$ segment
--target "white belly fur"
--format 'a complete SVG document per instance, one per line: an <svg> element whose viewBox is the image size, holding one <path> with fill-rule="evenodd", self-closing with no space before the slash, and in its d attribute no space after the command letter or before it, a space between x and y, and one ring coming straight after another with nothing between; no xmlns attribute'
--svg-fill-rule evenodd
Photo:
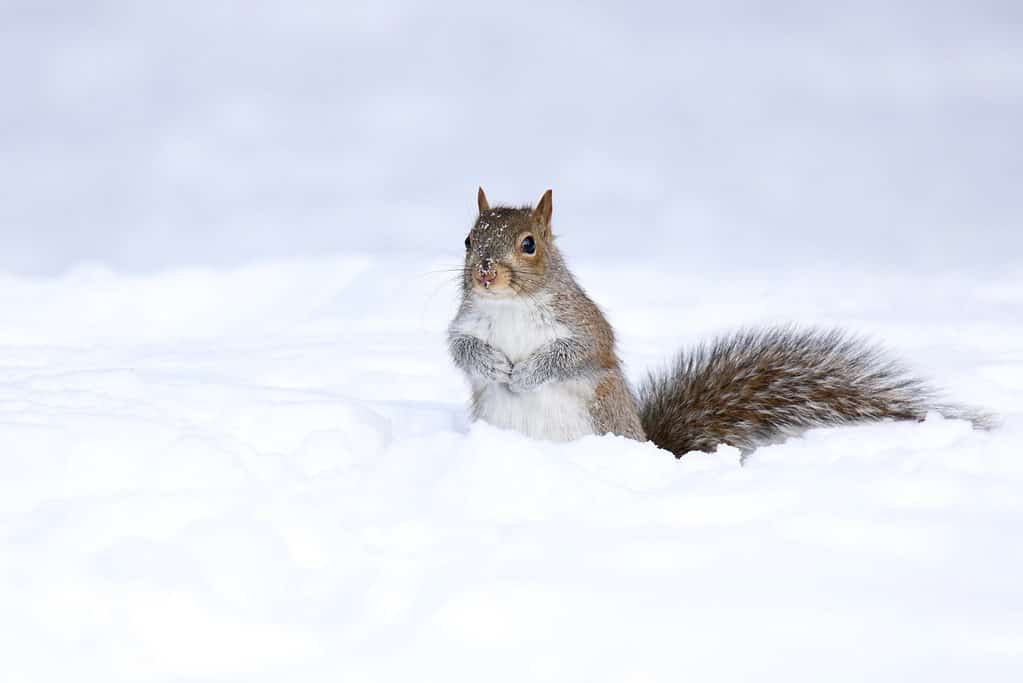
<svg viewBox="0 0 1023 683"><path fill-rule="evenodd" d="M548 382L531 391L515 394L505 384L489 383L482 387L477 397L477 417L495 426L515 430L533 438L557 441L566 441L576 439L594 432L588 407L592 399L594 388L592 379L574 379L567 381Z"/></svg>
<svg viewBox="0 0 1023 683"><path fill-rule="evenodd" d="M594 432L589 410L595 388L595 381L589 377L564 381L548 382L529 392L513 393L506 384L474 382L477 395L475 416L496 426L515 430L534 438L561 441L572 440ZM569 330L555 319L541 301L525 301L517 297L505 299L477 297L477 306L458 321L457 328L461 331L479 338L505 353L513 363L521 362L543 345L570 334Z"/></svg>

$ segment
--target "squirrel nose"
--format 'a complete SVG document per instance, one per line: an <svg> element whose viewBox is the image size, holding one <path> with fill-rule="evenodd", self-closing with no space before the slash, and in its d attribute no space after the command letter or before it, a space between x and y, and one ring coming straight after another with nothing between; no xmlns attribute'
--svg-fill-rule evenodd
<svg viewBox="0 0 1023 683"><path fill-rule="evenodd" d="M485 287L489 287L497 278L497 271L492 260L490 259L485 259L477 266L476 273L476 280Z"/></svg>

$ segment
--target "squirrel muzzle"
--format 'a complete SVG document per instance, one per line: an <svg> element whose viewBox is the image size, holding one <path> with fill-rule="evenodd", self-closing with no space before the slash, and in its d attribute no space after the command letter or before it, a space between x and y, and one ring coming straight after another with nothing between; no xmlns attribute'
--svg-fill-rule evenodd
<svg viewBox="0 0 1023 683"><path fill-rule="evenodd" d="M487 289L491 287L498 278L498 270L496 265L492 259L485 259L476 266L473 275L474 279L477 285Z"/></svg>

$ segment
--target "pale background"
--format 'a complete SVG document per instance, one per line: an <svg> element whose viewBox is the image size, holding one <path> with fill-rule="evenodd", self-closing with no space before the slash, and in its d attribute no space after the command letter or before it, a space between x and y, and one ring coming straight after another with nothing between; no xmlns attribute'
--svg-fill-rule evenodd
<svg viewBox="0 0 1023 683"><path fill-rule="evenodd" d="M188 265L235 265L362 251L403 250L456 259L480 182L494 201L533 202L547 186L555 188L557 226L566 249L579 259L719 265L801 265L971 270L1021 265L1023 203L1023 4L1016 2L703 3L630 1L625 3L175 2L0 2L0 241L0 271L50 275L82 263L100 263L118 271L147 272Z"/></svg>

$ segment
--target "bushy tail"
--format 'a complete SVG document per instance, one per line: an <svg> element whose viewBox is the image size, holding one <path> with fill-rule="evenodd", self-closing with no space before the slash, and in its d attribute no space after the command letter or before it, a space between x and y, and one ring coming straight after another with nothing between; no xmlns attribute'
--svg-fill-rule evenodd
<svg viewBox="0 0 1023 683"><path fill-rule="evenodd" d="M689 353L681 352L666 373L651 373L640 388L640 416L648 439L679 456L692 450L711 451L721 442L748 451L814 427L866 422L885 419L922 420L928 411L937 411L947 417L970 420L979 429L993 426L992 416L970 408L940 403L936 394L925 382L909 374L898 362L888 357L883 350L840 331L799 330L774 328L761 331L743 331L717 339Z"/></svg>

